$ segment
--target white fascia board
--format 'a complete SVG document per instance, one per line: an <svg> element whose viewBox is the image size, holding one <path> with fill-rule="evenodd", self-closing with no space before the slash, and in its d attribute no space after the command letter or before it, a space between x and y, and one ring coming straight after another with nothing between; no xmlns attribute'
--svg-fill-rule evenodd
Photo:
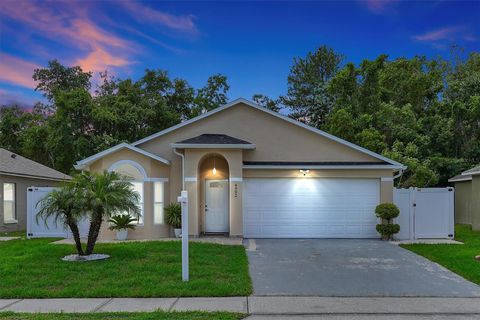
<svg viewBox="0 0 480 320"><path fill-rule="evenodd" d="M99 159L107 155L117 151L124 148L128 149L146 156L168 165L170 164L170 161L151 153L144 150L136 147L124 142L98 153L84 159L80 161L78 161L74 167L79 170L84 169L90 164Z"/></svg>
<svg viewBox="0 0 480 320"><path fill-rule="evenodd" d="M315 133L349 147L396 166L400 169L406 169L407 167L400 163L364 148L318 129L307 125L301 122L280 114L277 112L270 110L243 98L238 98L218 108L186 121L135 142L131 144L135 146L156 138L165 134L202 119L222 111L239 103L243 103L251 107L277 117L290 123L301 127Z"/></svg>
<svg viewBox="0 0 480 320"><path fill-rule="evenodd" d="M253 144L195 144L177 143L174 143L170 144L172 148L179 148L200 149L207 148L214 149L255 149L255 145Z"/></svg>
<svg viewBox="0 0 480 320"><path fill-rule="evenodd" d="M41 176L32 175L15 173L5 172L1 171L3 172L0 172L0 175L11 176L15 177L28 178L43 180L54 181L68 181L72 178L71 177L63 179L61 178L56 178Z"/></svg>
<svg viewBox="0 0 480 320"><path fill-rule="evenodd" d="M242 168L245 169L266 169L270 170L281 169L314 169L323 170L342 169L351 170L366 169L364 170L373 169L375 170L388 169L396 170L404 168L403 167L388 164L384 165L370 165L372 166L366 165L243 165Z"/></svg>
<svg viewBox="0 0 480 320"><path fill-rule="evenodd" d="M458 182L471 181L472 179L471 175L470 177L466 176L467 177L456 178L448 179L448 182Z"/></svg>

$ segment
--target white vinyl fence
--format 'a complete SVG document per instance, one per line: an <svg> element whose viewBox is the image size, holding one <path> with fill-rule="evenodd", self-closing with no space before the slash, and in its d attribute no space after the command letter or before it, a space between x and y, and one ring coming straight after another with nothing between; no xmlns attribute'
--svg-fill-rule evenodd
<svg viewBox="0 0 480 320"><path fill-rule="evenodd" d="M454 235L454 189L450 187L446 188L422 188L394 189L394 203L400 208L400 216L394 220L400 225L400 231L395 238L399 240L407 240L435 238L442 238L451 239Z"/></svg>
<svg viewBox="0 0 480 320"><path fill-rule="evenodd" d="M27 190L27 238L57 237L64 238L70 238L72 235L69 229L64 227L63 223L59 221L55 224L54 218L50 217L46 222L40 218L37 219L37 214L41 208L36 204L55 188L49 187L29 187ZM81 237L87 237L89 225L88 219L84 219L79 224L80 233Z"/></svg>

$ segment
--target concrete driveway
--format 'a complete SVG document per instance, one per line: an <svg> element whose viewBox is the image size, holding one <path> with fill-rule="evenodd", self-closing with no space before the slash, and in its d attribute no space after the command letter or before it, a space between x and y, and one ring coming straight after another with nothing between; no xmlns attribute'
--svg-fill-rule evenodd
<svg viewBox="0 0 480 320"><path fill-rule="evenodd" d="M379 240L315 239L257 239L250 245L248 250L249 266L254 288L254 295L300 295L356 297L406 297L410 296L425 297L480 297L480 287L428 260L395 245Z"/></svg>

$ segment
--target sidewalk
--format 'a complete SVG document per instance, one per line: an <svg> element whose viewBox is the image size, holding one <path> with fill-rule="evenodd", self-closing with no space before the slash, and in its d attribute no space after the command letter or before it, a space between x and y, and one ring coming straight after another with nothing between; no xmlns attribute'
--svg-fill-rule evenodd
<svg viewBox="0 0 480 320"><path fill-rule="evenodd" d="M386 297L372 298L309 297L300 297L272 296L266 297L253 296L249 297L176 298L115 298L69 299L6 299L0 300L0 312L9 311L30 313L35 312L43 313L48 312L76 312L80 313L89 312L145 312L154 311L159 309L167 311L226 311L243 313L256 315L251 318L268 319L262 315L281 315L285 316L306 315L330 316L335 315L388 315L423 315L427 316L440 315L460 315L480 317L480 298L390 298Z"/></svg>

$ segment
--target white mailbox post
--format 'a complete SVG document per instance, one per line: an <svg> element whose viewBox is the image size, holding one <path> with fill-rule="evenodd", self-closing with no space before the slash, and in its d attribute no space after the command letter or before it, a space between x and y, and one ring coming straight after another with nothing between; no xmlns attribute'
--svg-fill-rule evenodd
<svg viewBox="0 0 480 320"><path fill-rule="evenodd" d="M188 241L188 195L187 191L183 190L178 198L178 202L181 203L181 209L182 243L182 281L189 281L189 255L188 251L189 247Z"/></svg>

